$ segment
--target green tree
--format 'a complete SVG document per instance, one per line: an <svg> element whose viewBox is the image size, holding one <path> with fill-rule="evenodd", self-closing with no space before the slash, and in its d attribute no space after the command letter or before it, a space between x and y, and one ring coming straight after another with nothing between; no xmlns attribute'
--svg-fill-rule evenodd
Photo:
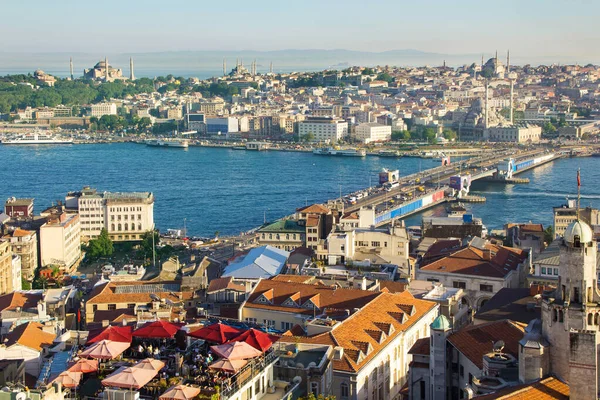
<svg viewBox="0 0 600 400"><path fill-rule="evenodd" d="M411 135L409 131L407 130L403 130L399 131L393 131L392 134L392 140L395 141L407 141L411 139Z"/></svg>
<svg viewBox="0 0 600 400"><path fill-rule="evenodd" d="M377 76L377 80L385 81L389 83L393 81L394 79L393 77L386 72L382 73Z"/></svg>
<svg viewBox="0 0 600 400"><path fill-rule="evenodd" d="M428 127L428 128L423 129L421 134L421 138L429 143L433 143L434 142L436 138L436 134L435 129L431 128Z"/></svg>
<svg viewBox="0 0 600 400"><path fill-rule="evenodd" d="M557 129L552 123L548 122L546 122L542 127L544 133L554 133L558 130Z"/></svg>
<svg viewBox="0 0 600 400"><path fill-rule="evenodd" d="M552 225L549 225L544 231L544 242L549 245L554 239L554 230Z"/></svg>
<svg viewBox="0 0 600 400"><path fill-rule="evenodd" d="M28 290L32 289L32 285L31 282L30 282L24 278L22 278L22 290Z"/></svg>
<svg viewBox="0 0 600 400"><path fill-rule="evenodd" d="M451 141L455 140L457 138L457 134L454 130L450 129L447 129L443 131L443 137L448 140Z"/></svg>
<svg viewBox="0 0 600 400"><path fill-rule="evenodd" d="M326 396L322 394L320 394L317 396L313 395L315 394L311 392L309 395L302 397L301 397L297 400L336 400L336 397L332 395L328 395Z"/></svg>
<svg viewBox="0 0 600 400"><path fill-rule="evenodd" d="M366 68L360 73L363 75L370 75L374 74L374 70L371 68Z"/></svg>
<svg viewBox="0 0 600 400"><path fill-rule="evenodd" d="M309 132L301 137L302 141L309 142L311 142L315 140L315 135L311 132Z"/></svg>
<svg viewBox="0 0 600 400"><path fill-rule="evenodd" d="M108 234L107 230L103 228L98 238L90 240L88 244L87 250L87 254L90 258L95 259L102 257L107 257L113 254L114 249L113 247L113 243Z"/></svg>

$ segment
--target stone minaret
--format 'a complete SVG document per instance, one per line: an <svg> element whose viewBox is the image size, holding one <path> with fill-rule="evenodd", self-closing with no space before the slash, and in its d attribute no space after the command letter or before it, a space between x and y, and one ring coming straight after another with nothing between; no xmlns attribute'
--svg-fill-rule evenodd
<svg viewBox="0 0 600 400"><path fill-rule="evenodd" d="M130 56L130 80L135 80L134 69L134 63L132 58Z"/></svg>
<svg viewBox="0 0 600 400"><path fill-rule="evenodd" d="M256 74L256 59L255 59L252 64L252 70L251 72L254 77Z"/></svg>
<svg viewBox="0 0 600 400"><path fill-rule="evenodd" d="M506 71L507 76L510 71L510 50L507 50L507 56Z"/></svg>
<svg viewBox="0 0 600 400"><path fill-rule="evenodd" d="M105 81L108 82L109 80L109 68L108 64L107 57L105 57Z"/></svg>
<svg viewBox="0 0 600 400"><path fill-rule="evenodd" d="M445 400L447 391L448 381L446 363L447 365L447 351L446 349L447 337L452 333L450 321L443 315L439 315L430 326L430 369L431 385L426 385L425 391L429 390L426 386L430 386L432 393L428 396L420 395L426 399L437 400Z"/></svg>
<svg viewBox="0 0 600 400"><path fill-rule="evenodd" d="M74 73L73 60L71 56L70 59L70 74L71 80L74 80Z"/></svg>
<svg viewBox="0 0 600 400"><path fill-rule="evenodd" d="M225 76L227 74L226 69L226 60L224 57L223 62L223 75Z"/></svg>
<svg viewBox="0 0 600 400"><path fill-rule="evenodd" d="M272 74L273 72L273 61L272 63L271 61L270 66L269 72Z"/></svg>

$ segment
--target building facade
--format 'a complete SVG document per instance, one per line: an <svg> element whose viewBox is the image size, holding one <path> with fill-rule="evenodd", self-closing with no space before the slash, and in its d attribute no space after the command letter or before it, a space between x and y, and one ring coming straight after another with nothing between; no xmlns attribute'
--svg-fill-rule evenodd
<svg viewBox="0 0 600 400"><path fill-rule="evenodd" d="M117 108L116 104L112 103L99 103L91 105L91 112L89 116L99 118L105 115L117 115Z"/></svg>
<svg viewBox="0 0 600 400"><path fill-rule="evenodd" d="M21 258L21 267L22 277L27 280L32 280L34 277L35 270L38 266L38 246L37 233L34 231L30 231L17 228L8 235L7 234L7 239L10 243L11 249L13 253L19 255Z"/></svg>
<svg viewBox="0 0 600 400"><path fill-rule="evenodd" d="M78 261L81 255L80 241L81 233L80 219L78 214L68 214L64 212L57 215L51 215L46 223L40 227L40 254L41 266L58 265L70 272L72 268Z"/></svg>
<svg viewBox="0 0 600 400"><path fill-rule="evenodd" d="M0 294L4 294L9 293L15 290L13 287L13 274L12 270L13 264L13 256L10 245L9 241L4 239L0 239Z"/></svg>
<svg viewBox="0 0 600 400"><path fill-rule="evenodd" d="M383 125L376 123L363 123L356 126L353 135L354 139L362 143L367 144L373 142L382 142L391 140L392 127L388 125Z"/></svg>
<svg viewBox="0 0 600 400"><path fill-rule="evenodd" d="M334 144L344 139L348 136L348 123L344 120L331 117L310 117L299 123L299 137L301 138L309 134L313 136L312 141L326 143Z"/></svg>

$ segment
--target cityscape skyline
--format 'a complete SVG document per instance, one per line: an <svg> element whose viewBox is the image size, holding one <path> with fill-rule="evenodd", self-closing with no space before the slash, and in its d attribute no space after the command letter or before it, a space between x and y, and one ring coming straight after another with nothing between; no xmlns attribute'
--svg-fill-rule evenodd
<svg viewBox="0 0 600 400"><path fill-rule="evenodd" d="M372 6L372 12L358 18L351 17L363 5L355 1L319 3L309 1L301 8L269 1L260 6L233 1L226 11L217 5L184 3L185 15L198 15L200 19L182 23L182 8L166 8L154 0L147 2L141 8L139 2L119 3L109 0L91 10L89 6L67 0L64 8L48 9L36 0L27 10L28 19L9 19L0 28L0 45L4 52L29 53L84 52L105 53L224 50L234 52L253 51L277 51L293 49L346 49L354 51L382 52L400 49L416 49L420 51L452 55L475 54L497 50L503 52L510 48L515 55L527 55L533 61L538 58L585 63L597 60L588 50L600 39L600 33L594 29L593 16L600 12L599 4L583 0L568 5L565 1L527 2L508 1L498 8L472 1L462 1L462 7L439 1L432 2L425 16L421 4L381 1ZM25 11L21 4L13 2L4 6L7 14L18 15ZM585 6L588 11L582 16L578 6ZM89 15L93 10L95 20L89 21ZM155 21L156 15L162 16L160 21ZM14 36L22 39L14 42Z"/></svg>

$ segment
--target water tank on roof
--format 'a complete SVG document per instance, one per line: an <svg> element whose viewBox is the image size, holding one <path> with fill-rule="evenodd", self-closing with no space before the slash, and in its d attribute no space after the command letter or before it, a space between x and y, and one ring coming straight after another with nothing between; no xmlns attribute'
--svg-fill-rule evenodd
<svg viewBox="0 0 600 400"><path fill-rule="evenodd" d="M463 217L463 222L466 223L472 223L473 221L473 215L471 214L464 214Z"/></svg>

